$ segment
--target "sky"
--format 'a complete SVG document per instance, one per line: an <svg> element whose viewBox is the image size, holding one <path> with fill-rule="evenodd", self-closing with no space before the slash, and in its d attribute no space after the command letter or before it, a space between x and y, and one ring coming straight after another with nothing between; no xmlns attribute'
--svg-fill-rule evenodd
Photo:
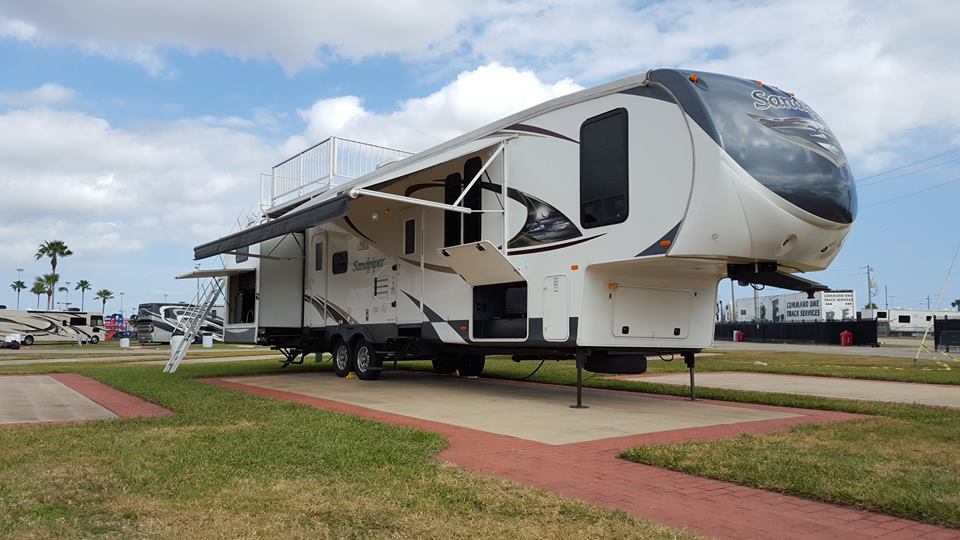
<svg viewBox="0 0 960 540"><path fill-rule="evenodd" d="M925 307L928 294L934 305L960 237L960 109L959 1L829 1L659 2L511 0L463 1L274 1L270 3L172 0L0 1L0 279L0 303L14 308L17 299L9 287L22 267L25 283L49 270L48 261L33 258L40 241L60 238L75 252L58 265L62 282L85 279L116 294L105 311L117 312L122 291L125 313L141 302L190 300L195 285L171 279L194 268L191 247L231 232L237 220L259 208L259 174L299 150L333 134L415 152L552 97L657 67L680 67L757 79L793 92L819 112L842 142L859 185L860 212L843 250L829 270L806 276L837 288L854 288L859 306L866 302L865 265L871 265L883 308L887 288L890 306ZM954 276L944 294L944 306L960 296L960 276ZM37 298L26 292L20 306L35 307ZM722 282L721 299L729 298L729 284ZM64 300L78 307L77 291Z"/></svg>

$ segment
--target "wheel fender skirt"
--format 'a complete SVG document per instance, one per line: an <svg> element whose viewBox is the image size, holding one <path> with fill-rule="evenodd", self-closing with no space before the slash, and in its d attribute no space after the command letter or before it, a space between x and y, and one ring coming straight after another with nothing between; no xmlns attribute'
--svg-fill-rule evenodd
<svg viewBox="0 0 960 540"><path fill-rule="evenodd" d="M827 286L820 283L790 274L785 272L779 271L776 263L766 262L762 263L728 264L727 273L729 278L737 281L742 285L750 284L755 285L767 285L780 288L805 292L812 298L815 292L830 290Z"/></svg>

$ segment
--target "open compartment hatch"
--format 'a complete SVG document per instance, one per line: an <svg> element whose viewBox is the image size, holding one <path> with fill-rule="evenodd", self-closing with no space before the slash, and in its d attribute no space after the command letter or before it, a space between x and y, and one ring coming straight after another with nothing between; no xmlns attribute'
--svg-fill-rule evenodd
<svg viewBox="0 0 960 540"><path fill-rule="evenodd" d="M483 241L448 247L439 250L444 261L452 268L469 284L473 286L479 286L524 281L524 278L517 268L489 241Z"/></svg>

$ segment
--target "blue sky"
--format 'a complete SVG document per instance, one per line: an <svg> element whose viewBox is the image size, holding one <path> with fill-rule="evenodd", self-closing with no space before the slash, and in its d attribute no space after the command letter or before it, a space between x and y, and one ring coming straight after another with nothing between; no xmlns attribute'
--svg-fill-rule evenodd
<svg viewBox="0 0 960 540"><path fill-rule="evenodd" d="M297 150L334 133L415 151L553 96L653 67L678 66L756 78L795 92L821 113L837 134L858 177L865 177L943 152L945 156L861 182L859 218L832 269L811 277L837 288L855 288L860 306L866 299L864 264L873 266L881 295L886 284L896 305L919 307L939 291L958 240L960 181L884 204L879 203L960 178L960 103L951 96L960 81L959 39L950 24L960 18L960 4L953 2L760 2L668 3L511 1L507 2L276 2L268 9L216 0L198 4L179 0L63 2L40 0L27 3L0 3L0 278L0 304L16 305L9 285L22 267L27 284L50 267L31 256L42 239L60 238L77 252L60 265L64 282L85 279L125 295L124 308L146 301L189 299L193 286L170 278L193 267L191 246L228 232L236 216L257 206L258 173ZM960 296L960 277L947 288L945 304ZM34 306L36 299L25 294L21 305Z"/></svg>

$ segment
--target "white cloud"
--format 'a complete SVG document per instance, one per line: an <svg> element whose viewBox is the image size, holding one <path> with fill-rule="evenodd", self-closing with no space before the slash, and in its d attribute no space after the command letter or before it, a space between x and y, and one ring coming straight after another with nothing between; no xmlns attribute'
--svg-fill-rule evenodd
<svg viewBox="0 0 960 540"><path fill-rule="evenodd" d="M423 149L533 105L582 89L568 78L552 83L543 82L532 72L492 63L459 74L455 80L428 96L404 101L393 112L375 113L364 108L361 97L345 96L319 100L309 109L299 111L300 116L307 122L306 139L296 138L290 146L300 145L307 140L320 140L333 134L410 151Z"/></svg>
<svg viewBox="0 0 960 540"><path fill-rule="evenodd" d="M171 47L195 53L214 49L241 59L273 58L290 73L309 67L321 65L334 58L361 59L365 57L392 53L417 56L433 56L454 50L462 40L458 30L474 10L484 4L480 1L434 2L427 0L380 0L360 2L303 2L295 0L277 0L268 4L225 0L147 0L135 2L114 2L97 0L81 3L35 0L5 5L0 11L0 34L38 42L75 44L90 52L124 58L139 63L155 74L163 74L168 69L157 52L158 48Z"/></svg>
<svg viewBox="0 0 960 540"><path fill-rule="evenodd" d="M73 100L76 96L74 91L57 84L48 83L34 89L25 91L6 91L0 92L0 105L11 107L24 108L38 106L45 106L60 105Z"/></svg>
<svg viewBox="0 0 960 540"><path fill-rule="evenodd" d="M62 238L79 253L132 251L160 243L189 244L227 233L239 209L255 206L259 192L258 171L278 158L277 150L254 135L237 130L230 124L243 124L242 119L187 119L137 130L115 128L103 119L80 113L41 108L0 113L0 191L3 195L4 210L0 217L0 248L9 258L30 258L30 247L52 237Z"/></svg>

